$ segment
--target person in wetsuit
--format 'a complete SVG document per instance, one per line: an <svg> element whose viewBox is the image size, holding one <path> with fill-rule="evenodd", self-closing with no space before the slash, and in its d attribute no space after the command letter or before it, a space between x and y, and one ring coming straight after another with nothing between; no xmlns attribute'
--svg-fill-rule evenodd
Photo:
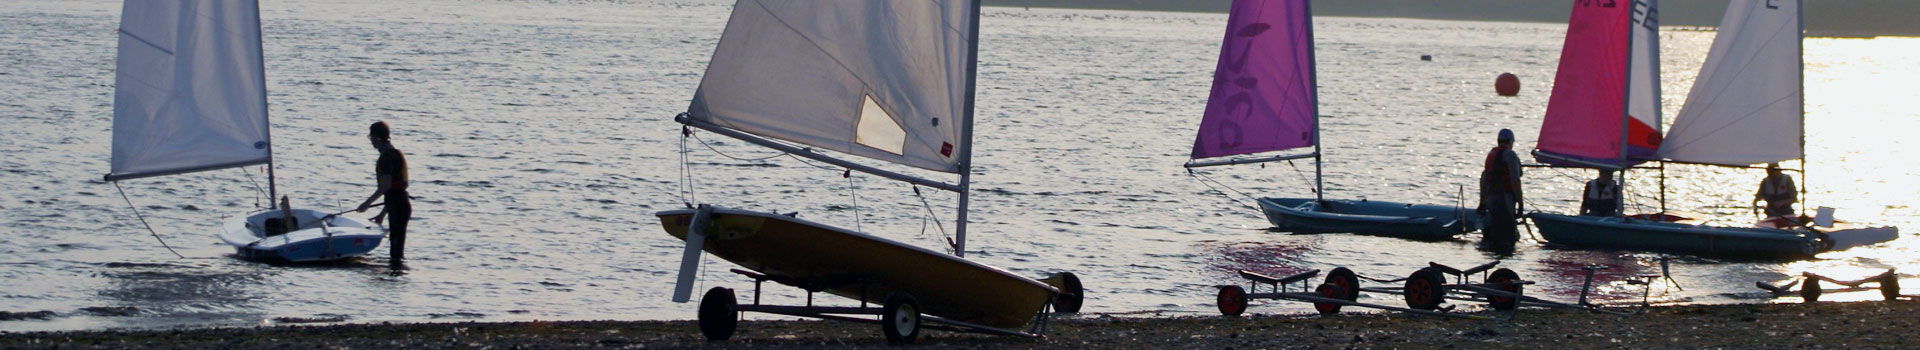
<svg viewBox="0 0 1920 350"><path fill-rule="evenodd" d="M376 216L370 219L377 224L384 218L390 218L388 225L389 233L390 255L389 266L395 269L403 269L404 247L408 225L411 218L412 209L407 190L409 178L404 154L390 143L390 128L383 120L370 125L369 138L373 147L380 153L376 163L376 191L360 205L356 211L363 212L371 207L375 200L385 199L384 205Z"/></svg>
<svg viewBox="0 0 1920 350"><path fill-rule="evenodd" d="M1520 179L1522 175L1521 163L1517 155L1512 149L1514 135L1511 130L1503 129L1499 131L1497 146L1487 154L1480 182L1481 190L1479 210L1484 216L1484 222L1482 246L1487 249L1497 251L1510 252L1518 239L1517 221L1523 210L1522 193Z"/></svg>

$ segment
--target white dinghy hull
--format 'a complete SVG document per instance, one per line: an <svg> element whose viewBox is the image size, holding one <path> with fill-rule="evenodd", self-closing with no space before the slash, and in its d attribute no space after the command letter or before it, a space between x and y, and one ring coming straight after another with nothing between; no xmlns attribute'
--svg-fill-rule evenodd
<svg viewBox="0 0 1920 350"><path fill-rule="evenodd" d="M295 262L320 262L336 260L363 255L377 248L384 237L385 230L364 220L320 212L315 210L295 209L292 214L297 220L298 226L288 233L269 236L262 235L266 220L282 218L282 214L276 210L265 210L227 219L219 236L224 243L234 248L237 256L244 259Z"/></svg>

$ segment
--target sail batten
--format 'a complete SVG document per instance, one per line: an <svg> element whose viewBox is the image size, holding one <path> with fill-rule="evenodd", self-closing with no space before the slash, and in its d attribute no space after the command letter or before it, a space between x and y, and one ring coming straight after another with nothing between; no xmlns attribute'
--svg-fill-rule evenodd
<svg viewBox="0 0 1920 350"><path fill-rule="evenodd" d="M125 179L196 172L268 163L270 156L265 80L257 2L251 1L179 0L125 1L123 8L116 65L113 135L109 179Z"/></svg>
<svg viewBox="0 0 1920 350"><path fill-rule="evenodd" d="M1296 149L1317 145L1317 112L1310 10L1306 0L1258 1L1243 0L1233 2L1212 87L1191 155L1192 160Z"/></svg>
<svg viewBox="0 0 1920 350"><path fill-rule="evenodd" d="M1667 138L1669 142L1659 149L1659 157L1678 162L1738 166L1801 159L1804 155L1802 144L1803 128L1800 5L1797 1L1765 2L1734 1L1730 4L1699 75Z"/></svg>
<svg viewBox="0 0 1920 350"><path fill-rule="evenodd" d="M751 134L883 161L949 173L959 173L970 141L962 129L971 122L970 95L975 29L971 1L894 1L874 0L817 2L740 0L736 7L686 115L692 119Z"/></svg>

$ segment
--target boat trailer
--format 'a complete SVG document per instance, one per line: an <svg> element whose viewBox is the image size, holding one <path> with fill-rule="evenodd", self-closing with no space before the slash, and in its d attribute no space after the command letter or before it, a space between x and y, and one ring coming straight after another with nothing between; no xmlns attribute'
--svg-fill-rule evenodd
<svg viewBox="0 0 1920 350"><path fill-rule="evenodd" d="M1841 280L1809 272L1803 272L1801 276L1783 285L1776 285L1765 282L1755 282L1756 287L1769 291L1776 297L1798 294L1805 303L1816 303L1824 292L1848 292L1872 290L1878 290L1886 301L1893 301L1902 298L1920 298L1920 296L1900 295L1899 276L1894 269L1889 269L1880 274L1856 280ZM1823 289L1821 285L1822 281L1836 284L1847 287L1838 289ZM1796 285L1800 286L1800 290L1796 292L1792 290Z"/></svg>
<svg viewBox="0 0 1920 350"><path fill-rule="evenodd" d="M1567 303L1541 299L1524 295L1524 286L1535 282L1520 279L1516 272L1505 268L1494 269L1498 260L1463 270L1433 262L1405 278L1383 279L1362 276L1343 266L1330 271L1323 282L1308 292L1309 280L1322 273L1317 269L1277 278L1241 269L1237 274L1250 282L1246 288L1236 285L1218 285L1217 306L1224 316L1238 316L1246 310L1250 301L1256 299L1297 301L1312 303L1316 311L1324 315L1337 314L1342 307L1351 306L1434 316L1479 319L1490 318L1453 312L1454 306L1440 306L1447 300L1486 303L1495 310L1510 311L1522 306L1585 309L1590 311L1620 315L1625 313L1601 309L1599 305L1586 302L1594 273L1607 267L1599 265L1586 266L1586 278L1578 303ZM1360 292L1398 294L1406 301L1406 307L1357 302ZM1400 283L1401 287L1361 287L1361 280L1387 284ZM1467 283L1467 277L1479 274L1483 283ZM1299 286L1297 292L1287 286L1296 282ZM1263 283L1271 292L1259 292ZM1447 276L1454 276L1455 283L1447 283Z"/></svg>

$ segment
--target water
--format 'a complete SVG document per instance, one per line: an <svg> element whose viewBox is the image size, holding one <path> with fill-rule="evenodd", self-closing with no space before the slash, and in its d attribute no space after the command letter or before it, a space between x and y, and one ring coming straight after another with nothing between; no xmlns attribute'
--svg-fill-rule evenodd
<svg viewBox="0 0 1920 350"><path fill-rule="evenodd" d="M151 237L102 175L107 171L117 1L8 1L1 13L0 113L9 123L0 140L1 191L0 311L54 311L50 320L0 321L6 330L274 324L313 318L351 322L567 319L690 319L695 306L667 301L682 243L662 233L651 212L682 207L679 126L670 119L686 107L731 6L717 1L639 0L618 2L266 1L262 6L280 189L299 205L337 211L370 193L373 152L361 135L374 119L394 124L396 145L410 154L417 208L407 275L387 275L384 250L339 266L288 267L238 261L211 234L220 219L254 209L260 194L238 169L122 182L147 221L187 259L176 258ZM1190 178L1183 167L1210 81L1226 16L1211 14L988 8L982 21L974 188L968 257L1025 275L1074 270L1088 283L1091 313L1213 314L1213 285L1236 283L1235 269L1277 274L1345 266L1369 276L1396 278L1434 261L1465 267L1494 259L1463 241L1429 243L1347 235L1274 234L1257 211ZM1564 25L1322 17L1316 22L1328 196L1455 204L1500 127L1516 129L1521 150L1531 149L1555 70ZM1918 129L1920 39L1807 39L1809 200L1856 221L1920 228L1920 166L1907 158L1917 146L1903 135ZM908 185L779 158L763 161L731 160L687 139L697 201L758 210L799 211L801 216L937 249L951 224L953 194L924 190L943 227L935 227ZM1783 280L1804 270L1858 278L1889 268L1920 272L1914 237L1886 245L1829 254L1804 262L1760 263L1678 258L1673 271L1683 290L1660 286L1655 299L1694 303L1767 302L1751 282ZM1541 284L1529 293L1571 300L1585 264L1607 264L1597 297L1608 302L1638 301L1641 291L1618 276L1657 270L1655 254L1550 249L1530 241L1502 264ZM1669 206L1746 220L1744 209L1724 209L1748 199L1760 172L1682 166L1669 171ZM1208 174L1242 192L1265 196L1310 196L1312 163L1210 169ZM1675 116L1713 33L1671 30L1663 35L1665 115ZM1526 178L1536 208L1573 211L1585 171L1535 169ZM751 287L727 262L707 259L699 287ZM701 139L735 158L767 157L773 152L702 132ZM1629 199L1643 209L1656 204L1652 174L1634 173ZM1506 71L1524 80L1520 97L1495 97L1491 80ZM799 303L800 292L769 288L768 301ZM1308 312L1304 304L1268 304L1254 312ZM1826 296L1826 300L1873 299L1877 293ZM1398 297L1381 295L1363 300L1399 305Z"/></svg>

